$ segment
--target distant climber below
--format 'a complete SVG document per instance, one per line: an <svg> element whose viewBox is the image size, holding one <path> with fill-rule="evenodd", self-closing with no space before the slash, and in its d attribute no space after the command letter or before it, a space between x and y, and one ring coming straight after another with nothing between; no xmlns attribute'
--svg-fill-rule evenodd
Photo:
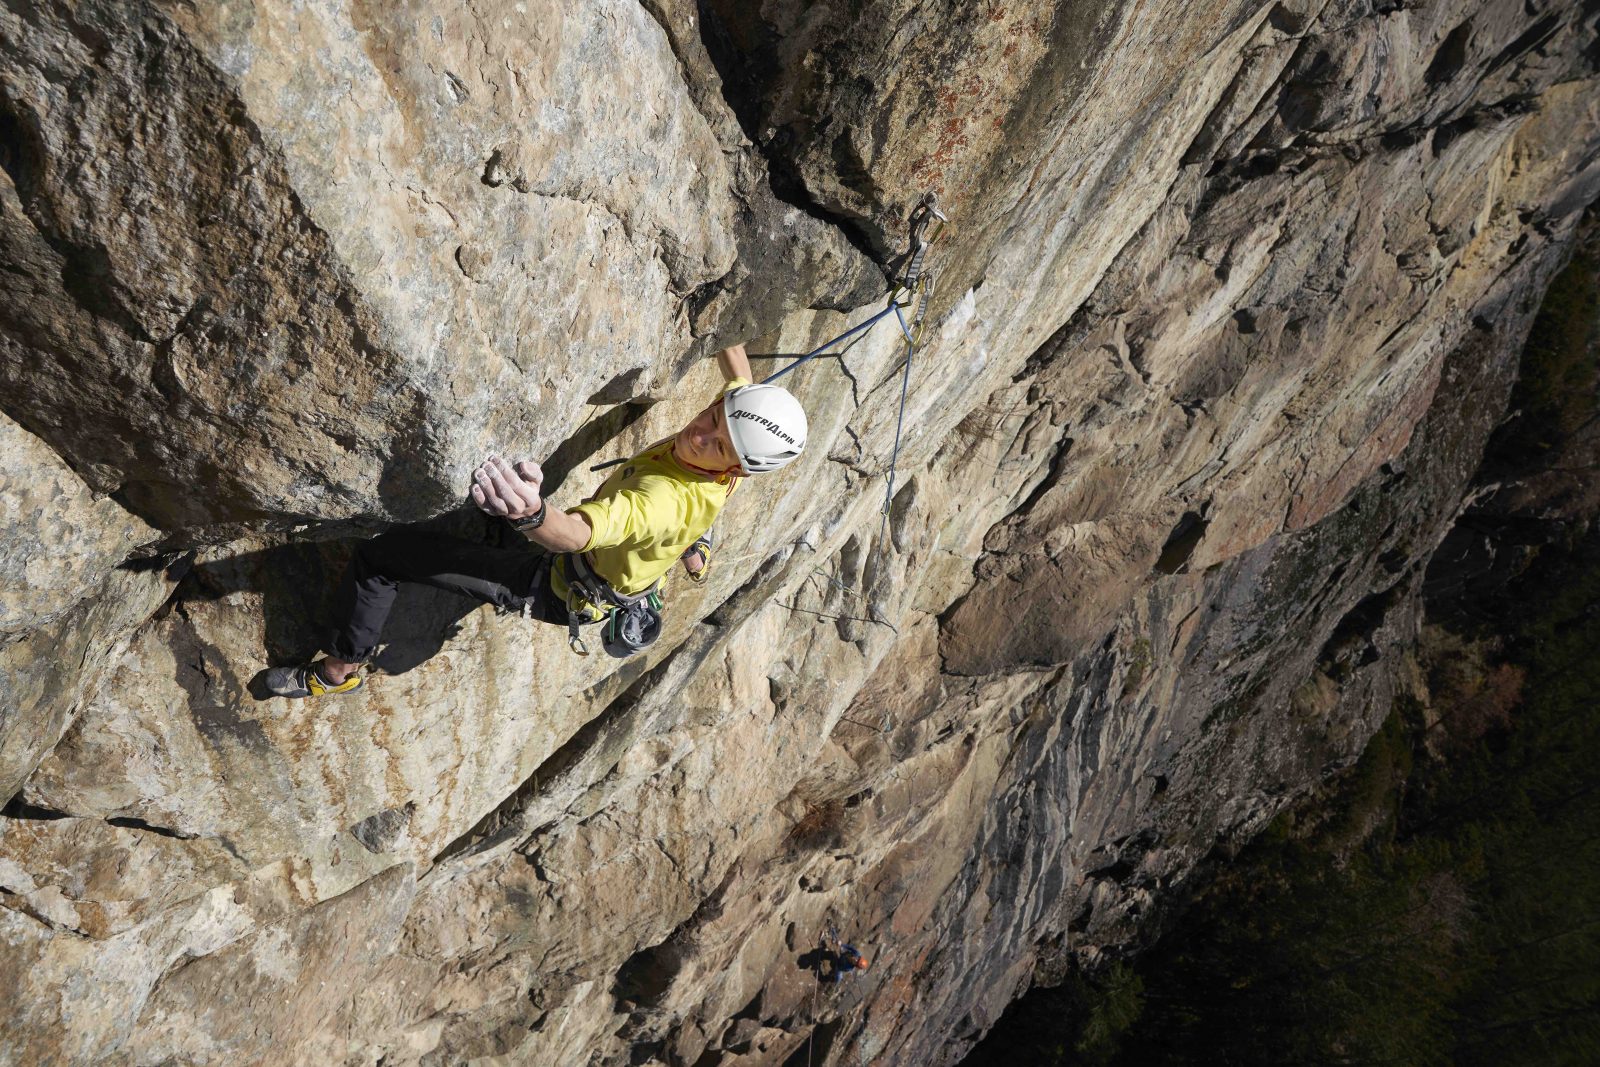
<svg viewBox="0 0 1600 1067"><path fill-rule="evenodd" d="M801 454L807 438L807 417L797 400L781 386L753 383L743 344L723 350L717 358L726 382L723 392L678 433L643 450L610 475L591 498L568 511L553 507L541 494L542 470L530 461L511 463L493 454L474 473L470 495L481 511L503 518L543 551L479 544L447 536L397 529L359 545L340 584L327 656L318 663L267 670L264 684L275 695L294 698L351 692L363 685L359 667L373 654L401 583L414 582L445 589L506 610L567 626L572 649L587 655L580 628L602 623L602 644L609 654L624 657L648 645L660 631L660 582L678 559L693 580L703 580L711 559L711 526L740 477L778 470Z"/></svg>
<svg viewBox="0 0 1600 1067"><path fill-rule="evenodd" d="M837 984L847 975L870 968L870 960L853 945L842 941L836 932L830 929L824 936L817 957L817 981L827 984Z"/></svg>

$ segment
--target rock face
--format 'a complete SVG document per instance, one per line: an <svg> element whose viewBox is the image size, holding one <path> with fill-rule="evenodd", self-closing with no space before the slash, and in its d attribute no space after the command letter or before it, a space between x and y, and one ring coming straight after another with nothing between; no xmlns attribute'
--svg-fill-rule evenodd
<svg viewBox="0 0 1600 1067"><path fill-rule="evenodd" d="M0 513L5 516L6 535L0 543L0 762L0 788L9 799L57 741L133 631L161 605L173 588L159 566L122 564L134 548L157 533L110 499L98 498L46 445L0 414Z"/></svg>
<svg viewBox="0 0 1600 1067"><path fill-rule="evenodd" d="M9 797L0 844L0 962L13 993L3 1058L40 1063L953 1063L1031 980L1119 944L1212 846L1248 835L1293 795L1360 752L1416 620L1418 584L1506 403L1521 337L1600 182L1600 67L1593 5L1539 3L910 4L559 3L114 2L15 6L0 14L0 577L0 765ZM460 502L466 474L491 448L548 458L564 504L587 492L581 468L669 433L716 385L707 352L748 336L754 354L800 353L866 316L886 289L878 266L904 250L904 212L929 189L952 215L927 332L912 369L893 505L879 516L897 421L903 347L889 326L787 378L812 415L811 447L789 470L748 482L725 513L710 581L671 589L665 637L629 662L572 657L557 630L408 588L368 686L350 697L303 704L252 697L256 670L311 655L353 533L426 517L468 538L498 536ZM869 972L825 988L805 968L831 927L875 958Z"/></svg>

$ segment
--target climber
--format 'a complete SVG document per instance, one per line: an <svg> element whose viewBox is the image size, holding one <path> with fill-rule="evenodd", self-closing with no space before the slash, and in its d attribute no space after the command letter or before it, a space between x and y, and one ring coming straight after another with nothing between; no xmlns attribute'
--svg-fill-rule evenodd
<svg viewBox="0 0 1600 1067"><path fill-rule="evenodd" d="M820 981L835 984L839 982L844 975L870 968L870 960L859 952L853 945L840 942L836 933L831 931L823 937L823 952L819 960L818 968ZM827 971L823 972L822 963L829 965Z"/></svg>
<svg viewBox="0 0 1600 1067"><path fill-rule="evenodd" d="M579 627L603 622L602 643L608 653L624 657L649 644L660 631L660 581L678 559L692 578L703 581L711 557L710 527L740 477L778 470L798 456L806 445L807 419L797 400L781 386L754 383L744 345L736 345L717 354L726 383L721 394L678 433L643 450L610 475L591 498L567 511L553 506L541 494L542 472L536 463L491 456L474 472L471 499L484 513L504 519L544 552L499 547L399 529L360 544L344 576L337 598L337 618L326 656L321 662L266 671L265 687L276 695L295 698L350 692L361 686L360 665L373 653L401 581L432 585L511 611L567 626L573 651L588 655Z"/></svg>

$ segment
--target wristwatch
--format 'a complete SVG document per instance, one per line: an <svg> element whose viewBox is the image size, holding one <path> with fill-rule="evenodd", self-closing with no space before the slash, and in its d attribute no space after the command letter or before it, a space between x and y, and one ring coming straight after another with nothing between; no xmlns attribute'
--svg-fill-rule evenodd
<svg viewBox="0 0 1600 1067"><path fill-rule="evenodd" d="M536 529L542 525L547 515L548 501L542 498L540 507L535 514L516 520L512 521L513 528L520 532Z"/></svg>

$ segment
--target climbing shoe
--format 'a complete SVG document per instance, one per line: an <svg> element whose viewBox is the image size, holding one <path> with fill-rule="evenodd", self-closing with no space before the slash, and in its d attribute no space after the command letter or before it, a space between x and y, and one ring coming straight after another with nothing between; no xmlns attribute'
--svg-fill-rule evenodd
<svg viewBox="0 0 1600 1067"><path fill-rule="evenodd" d="M687 572L689 578L698 584L705 581L708 573L711 560L713 541L712 531L707 531L682 553L680 559L687 560L698 553L702 562L700 568L697 572Z"/></svg>
<svg viewBox="0 0 1600 1067"><path fill-rule="evenodd" d="M340 685L332 685L323 678L313 666L273 668L266 673L265 684L268 690L276 695L288 698L302 698L347 693L359 689L363 683L360 671L353 672Z"/></svg>

